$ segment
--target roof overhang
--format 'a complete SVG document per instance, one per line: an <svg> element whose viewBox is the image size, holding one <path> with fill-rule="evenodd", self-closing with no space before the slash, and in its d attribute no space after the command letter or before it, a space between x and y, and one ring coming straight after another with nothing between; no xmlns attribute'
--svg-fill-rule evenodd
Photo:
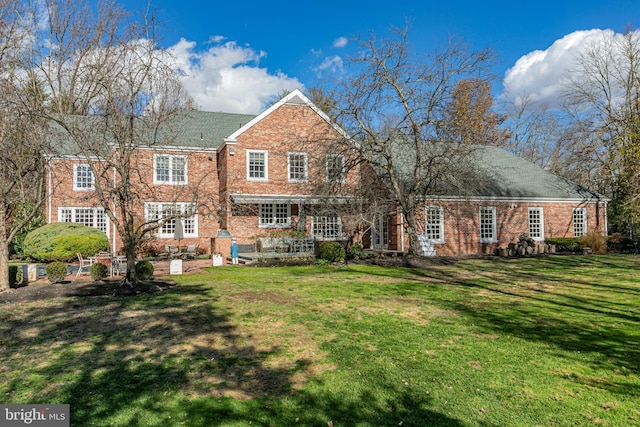
<svg viewBox="0 0 640 427"><path fill-rule="evenodd" d="M265 194L231 194L230 197L234 203L243 204L259 204L268 203L291 204L305 204L309 205L332 204L337 204L341 205L362 203L363 199L355 197L339 196L328 196L326 197L314 195L297 195Z"/></svg>

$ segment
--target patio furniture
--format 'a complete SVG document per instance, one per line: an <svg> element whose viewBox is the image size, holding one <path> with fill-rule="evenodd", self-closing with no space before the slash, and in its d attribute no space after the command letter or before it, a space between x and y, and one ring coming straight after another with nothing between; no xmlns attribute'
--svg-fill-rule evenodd
<svg viewBox="0 0 640 427"><path fill-rule="evenodd" d="M114 276L113 275L112 254L107 252L102 252L95 255L95 262L99 262L103 264L108 267L110 277Z"/></svg>
<svg viewBox="0 0 640 427"><path fill-rule="evenodd" d="M120 255L118 255L113 257L111 262L112 266L112 275L118 276L121 273L126 273L126 256Z"/></svg>
<svg viewBox="0 0 640 427"><path fill-rule="evenodd" d="M182 254L181 258L185 260L191 259L195 259L197 257L198 249L198 245L196 244L189 244L187 246Z"/></svg>
<svg viewBox="0 0 640 427"><path fill-rule="evenodd" d="M83 272L83 268L86 268L86 272L83 273L89 274L90 272L90 268L94 261L94 259L90 258L84 259L81 253L77 253L77 255L79 262L79 267L77 272L76 277L79 277Z"/></svg>
<svg viewBox="0 0 640 427"><path fill-rule="evenodd" d="M179 258L180 256L180 251L178 246L172 245L166 245L165 248L166 253L168 254L168 258L170 259Z"/></svg>

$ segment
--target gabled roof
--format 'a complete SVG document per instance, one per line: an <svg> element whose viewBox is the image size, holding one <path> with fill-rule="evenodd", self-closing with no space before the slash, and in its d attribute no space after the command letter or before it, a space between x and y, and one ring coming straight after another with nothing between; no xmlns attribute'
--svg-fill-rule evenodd
<svg viewBox="0 0 640 427"><path fill-rule="evenodd" d="M348 138L346 132L332 121L329 117L314 104L299 90L296 89L287 95L257 116L256 116L248 123L230 135L224 141L224 143L235 143L240 135L248 130L283 105L298 105L310 107L312 109L324 120L338 131L343 137Z"/></svg>

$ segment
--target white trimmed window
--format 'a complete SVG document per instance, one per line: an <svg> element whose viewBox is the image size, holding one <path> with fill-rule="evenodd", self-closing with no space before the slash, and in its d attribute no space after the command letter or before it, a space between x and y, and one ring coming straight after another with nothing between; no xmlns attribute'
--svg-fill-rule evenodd
<svg viewBox="0 0 640 427"><path fill-rule="evenodd" d="M345 177L345 160L343 155L337 154L330 154L326 156L326 172L327 182L332 183L344 183Z"/></svg>
<svg viewBox="0 0 640 427"><path fill-rule="evenodd" d="M288 178L289 182L306 182L308 178L307 163L307 153L294 152L290 152L288 155Z"/></svg>
<svg viewBox="0 0 640 427"><path fill-rule="evenodd" d="M157 222L161 225L157 230L155 236L161 238L173 238L175 234L176 221L180 220L183 226L184 237L198 237L198 217L193 211L193 205L189 203L163 203L147 202L145 205L145 217L147 221L153 221ZM189 215L179 218L175 217L179 215Z"/></svg>
<svg viewBox="0 0 640 427"><path fill-rule="evenodd" d="M543 208L528 208L528 233L531 238L536 241L544 241L544 223Z"/></svg>
<svg viewBox="0 0 640 427"><path fill-rule="evenodd" d="M333 216L313 216L312 221L312 235L319 240L336 240L342 238L342 223L340 217L332 215Z"/></svg>
<svg viewBox="0 0 640 427"><path fill-rule="evenodd" d="M104 211L104 209L100 207L60 207L58 210L58 222L70 222L83 224L89 227L98 229L108 235L108 218Z"/></svg>
<svg viewBox="0 0 640 427"><path fill-rule="evenodd" d="M247 155L246 159L247 165L247 180L252 181L268 181L268 151L247 150Z"/></svg>
<svg viewBox="0 0 640 427"><path fill-rule="evenodd" d="M444 243L444 222L443 207L439 206L427 206L425 209L425 232L429 239L433 243Z"/></svg>
<svg viewBox="0 0 640 427"><path fill-rule="evenodd" d="M183 155L156 154L154 157L154 184L184 185L187 184L187 157Z"/></svg>
<svg viewBox="0 0 640 427"><path fill-rule="evenodd" d="M573 227L574 237L579 237L587 235L587 215L586 208L573 208Z"/></svg>
<svg viewBox="0 0 640 427"><path fill-rule="evenodd" d="M95 189L95 185L92 170L89 164L74 164L73 179L73 191L92 191Z"/></svg>
<svg viewBox="0 0 640 427"><path fill-rule="evenodd" d="M275 203L271 204L260 204L259 221L259 227L264 228L287 228L291 226L291 210L289 204L282 204Z"/></svg>
<svg viewBox="0 0 640 427"><path fill-rule="evenodd" d="M480 243L486 243L495 242L497 241L496 222L496 207L480 207Z"/></svg>

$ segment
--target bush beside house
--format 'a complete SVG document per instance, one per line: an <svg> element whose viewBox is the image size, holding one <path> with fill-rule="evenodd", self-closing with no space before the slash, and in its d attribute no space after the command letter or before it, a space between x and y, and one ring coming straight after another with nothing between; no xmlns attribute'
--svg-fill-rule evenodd
<svg viewBox="0 0 640 427"><path fill-rule="evenodd" d="M69 262L76 260L78 252L85 256L91 256L101 251L109 249L109 242L107 237L102 231L76 223L52 223L41 227L31 232L25 237L24 246L25 257L44 262L54 261Z"/></svg>

